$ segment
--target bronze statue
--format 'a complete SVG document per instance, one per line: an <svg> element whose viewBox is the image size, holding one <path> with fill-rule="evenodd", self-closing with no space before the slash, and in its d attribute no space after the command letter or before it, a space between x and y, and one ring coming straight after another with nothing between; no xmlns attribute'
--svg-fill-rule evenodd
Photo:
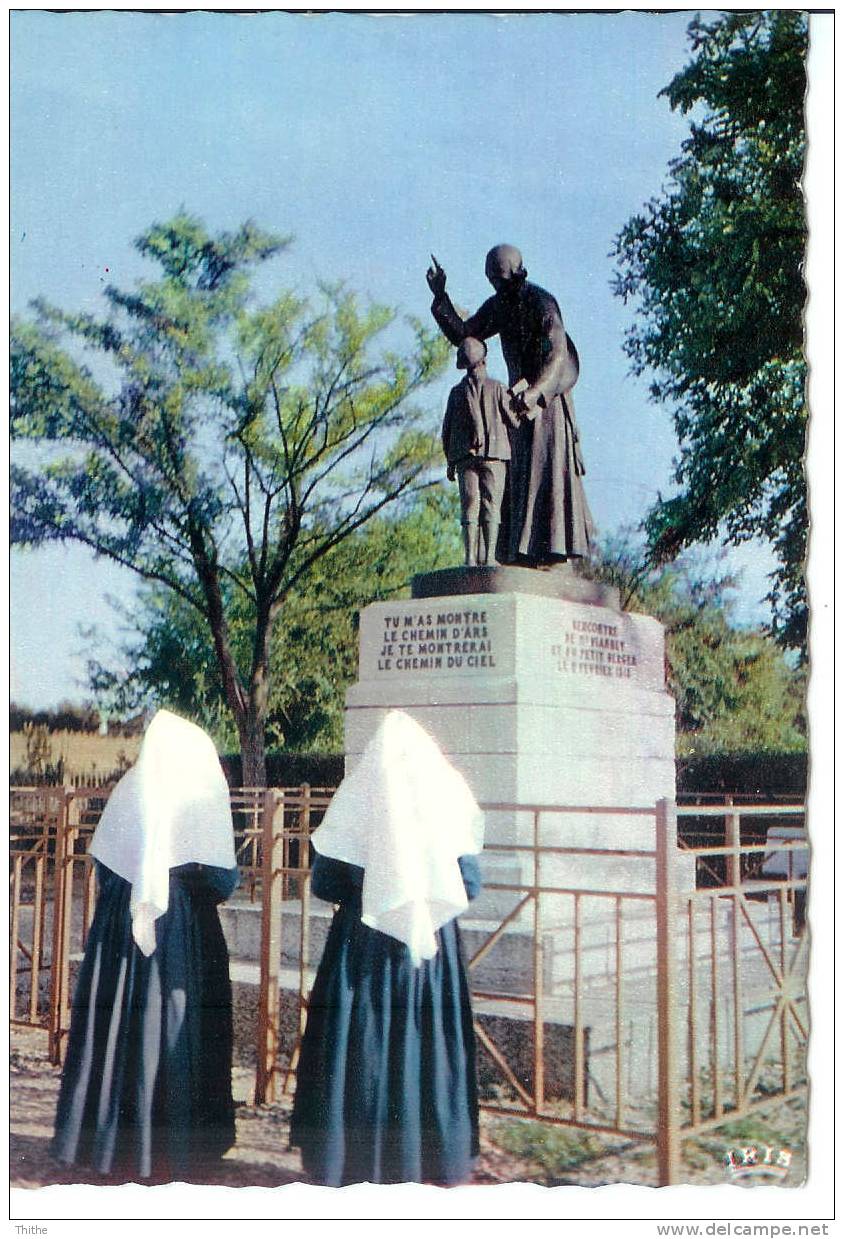
<svg viewBox="0 0 844 1239"><path fill-rule="evenodd" d="M487 255L485 272L496 293L464 322L446 292L446 273L434 257L426 278L433 295L432 314L446 337L457 346L467 335L483 340L498 333L514 397L514 411L522 416L513 434L505 560L537 567L588 554L593 525L581 479L584 471L571 391L580 371L576 348L565 331L558 303L550 293L528 281L520 252L511 245L497 245Z"/></svg>
<svg viewBox="0 0 844 1239"><path fill-rule="evenodd" d="M460 490L465 566L486 565L495 555L511 450L508 427L518 427L518 418L511 410L509 393L503 384L486 375L487 345L482 341L467 335L458 346L456 365L468 373L450 392L442 428L442 443L447 462L447 477L452 481L457 476Z"/></svg>

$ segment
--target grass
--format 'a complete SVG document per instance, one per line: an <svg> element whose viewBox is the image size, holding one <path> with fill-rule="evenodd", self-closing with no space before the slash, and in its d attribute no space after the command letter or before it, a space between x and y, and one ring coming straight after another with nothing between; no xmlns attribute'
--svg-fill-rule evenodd
<svg viewBox="0 0 844 1239"><path fill-rule="evenodd" d="M583 1163L599 1156L605 1151L606 1146L604 1142L590 1133L565 1128L530 1120L508 1120L495 1124L491 1137L498 1147L535 1166L546 1175L552 1178L570 1171Z"/></svg>
<svg viewBox="0 0 844 1239"><path fill-rule="evenodd" d="M525 1164L532 1180L552 1185L561 1181L579 1182L579 1167L584 1182L595 1181L596 1171L604 1182L656 1182L656 1150L652 1144L632 1145L624 1139L523 1119L497 1121L491 1128L490 1138L497 1147ZM788 1178L790 1187L801 1181L805 1173L806 1112L804 1099L793 1099L788 1102L772 1102L770 1110L755 1112L733 1120L728 1119L719 1127L682 1141L681 1152L683 1168L682 1182L708 1184L730 1181L724 1162L728 1150L754 1145L788 1150L794 1154L794 1164Z"/></svg>

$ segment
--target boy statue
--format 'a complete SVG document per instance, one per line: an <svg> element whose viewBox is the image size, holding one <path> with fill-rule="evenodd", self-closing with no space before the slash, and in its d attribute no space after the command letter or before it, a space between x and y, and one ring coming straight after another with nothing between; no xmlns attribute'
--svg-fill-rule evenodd
<svg viewBox="0 0 844 1239"><path fill-rule="evenodd" d="M495 555L511 450L508 426L516 427L520 421L511 410L510 395L504 385L486 375L487 344L473 337L465 337L458 346L456 365L468 373L450 392L442 428L442 442L447 462L448 480L459 479L464 545L464 562L466 566L487 565Z"/></svg>

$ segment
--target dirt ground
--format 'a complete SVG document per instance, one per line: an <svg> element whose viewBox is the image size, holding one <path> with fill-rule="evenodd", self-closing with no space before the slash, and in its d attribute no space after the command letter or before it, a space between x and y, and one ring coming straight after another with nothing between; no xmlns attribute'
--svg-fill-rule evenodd
<svg viewBox="0 0 844 1239"><path fill-rule="evenodd" d="M49 1152L59 1085L59 1070L48 1063L45 1032L15 1026L11 1031L10 1086L10 1186L30 1189L55 1184L105 1182L99 1177L54 1161ZM553 1186L566 1184L588 1186L617 1183L657 1186L654 1146L602 1147L594 1136L592 1154L565 1168L556 1164L542 1145L520 1158L522 1147L512 1133L535 1127L493 1117L481 1112L481 1154L474 1173L473 1184L532 1182ZM254 1082L253 1070L236 1062L233 1071L237 1134L236 1145L197 1182L227 1186L271 1187L304 1180L298 1151L287 1147L292 1097L271 1105L255 1106L251 1099ZM805 1110L795 1104L778 1106L770 1122L795 1151L794 1165L782 1185L797 1186L805 1176ZM688 1142L684 1149L685 1183L725 1183L722 1156L723 1140Z"/></svg>
<svg viewBox="0 0 844 1239"><path fill-rule="evenodd" d="M11 1032L10 1087L10 1182L13 1187L32 1188L55 1184L102 1182L100 1176L86 1174L78 1167L66 1167L49 1155L59 1084L59 1071L46 1060L46 1033L17 1027ZM236 1104L237 1143L201 1182L230 1186L270 1187L303 1180L299 1152L288 1148L291 1096L273 1105L255 1106L251 1100L255 1074L248 1068L234 1064L233 1087ZM491 1144L484 1134L484 1150L473 1182L496 1183L529 1180L525 1167Z"/></svg>

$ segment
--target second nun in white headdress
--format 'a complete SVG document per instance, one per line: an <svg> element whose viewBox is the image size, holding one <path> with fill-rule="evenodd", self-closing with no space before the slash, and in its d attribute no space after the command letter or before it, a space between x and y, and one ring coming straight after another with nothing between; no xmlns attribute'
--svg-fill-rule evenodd
<svg viewBox="0 0 844 1239"><path fill-rule="evenodd" d="M468 1181L478 1149L475 1047L468 987L456 918L481 889L477 855L483 847L483 818L467 784L420 725L401 711L389 711L351 774L344 779L312 840L315 852L311 889L320 898L338 905L310 998L298 1072L290 1143L301 1148L304 1168L314 1181L333 1186L357 1182L424 1182L451 1184Z"/></svg>
<svg viewBox="0 0 844 1239"><path fill-rule="evenodd" d="M100 892L75 991L52 1150L56 1158L123 1181L185 1178L196 1173L234 1144L234 1110L232 1098L232 1003L227 950L216 907L238 883L228 787L211 739L201 729L163 709L156 714L144 736L138 761L117 784L105 807L89 849L96 862Z"/></svg>

